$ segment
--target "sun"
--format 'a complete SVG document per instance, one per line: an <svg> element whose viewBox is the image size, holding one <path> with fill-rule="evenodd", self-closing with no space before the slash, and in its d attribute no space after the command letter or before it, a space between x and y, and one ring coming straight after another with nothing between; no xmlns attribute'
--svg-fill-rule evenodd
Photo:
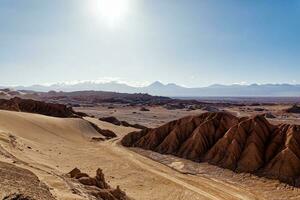
<svg viewBox="0 0 300 200"><path fill-rule="evenodd" d="M111 26L115 26L123 21L126 17L129 12L131 4L131 0L90 0L90 6L91 14L97 18L98 19L106 23Z"/></svg>

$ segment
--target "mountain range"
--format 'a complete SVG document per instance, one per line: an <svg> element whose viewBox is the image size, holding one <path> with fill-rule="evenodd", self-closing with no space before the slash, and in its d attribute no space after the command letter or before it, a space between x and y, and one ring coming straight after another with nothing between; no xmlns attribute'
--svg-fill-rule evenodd
<svg viewBox="0 0 300 200"><path fill-rule="evenodd" d="M243 85L237 84L227 85L215 84L210 86L204 87L198 87L190 88L177 85L173 83L165 84L157 81L147 86L143 87L134 87L123 83L119 83L115 81L103 83L97 83L88 81L74 84L55 84L47 86L41 85L34 85L25 87L23 86L11 87L17 90L29 90L42 92L55 91L63 91L67 92L92 90L99 91L108 91L126 93L147 93L153 95L165 96L174 97L210 97L208 96L217 97L253 97L257 96L270 97L274 96L278 97L293 96L300 96L300 84L259 84Z"/></svg>

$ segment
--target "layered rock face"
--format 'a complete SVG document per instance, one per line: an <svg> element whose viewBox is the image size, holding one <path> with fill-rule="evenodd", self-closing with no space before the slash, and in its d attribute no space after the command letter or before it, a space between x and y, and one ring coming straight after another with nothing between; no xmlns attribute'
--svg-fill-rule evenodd
<svg viewBox="0 0 300 200"><path fill-rule="evenodd" d="M33 113L41 114L49 116L58 117L65 117L63 118L72 117L78 117L84 114L82 113L78 113L74 111L71 107L67 107L67 106L62 104L44 103L46 102L37 101L29 99L23 99L17 97L10 99L11 100L0 99L0 109L13 111L17 111Z"/></svg>
<svg viewBox="0 0 300 200"><path fill-rule="evenodd" d="M183 158L199 162L205 162L238 172L252 173L258 175L280 180L292 185L300 186L300 126L284 124L276 126L271 124L262 116L257 116L249 118L238 118L228 113L220 112L216 113L205 113L198 116L186 117L166 124L158 128L152 129L147 129L129 134L122 139L122 145L129 147L137 147L158 152L164 154L171 154Z"/></svg>

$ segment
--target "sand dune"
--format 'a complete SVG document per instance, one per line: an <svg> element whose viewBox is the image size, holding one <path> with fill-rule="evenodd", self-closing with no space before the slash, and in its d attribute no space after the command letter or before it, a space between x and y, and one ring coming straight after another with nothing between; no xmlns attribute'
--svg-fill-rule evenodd
<svg viewBox="0 0 300 200"><path fill-rule="evenodd" d="M75 118L59 118L51 117L35 114L26 113L18 112L4 111L0 111L0 130L4 132L14 133L18 136L28 139L35 142L51 142L51 139L57 139L57 137L69 141L81 141L85 138L99 136L99 134L89 123L84 120Z"/></svg>

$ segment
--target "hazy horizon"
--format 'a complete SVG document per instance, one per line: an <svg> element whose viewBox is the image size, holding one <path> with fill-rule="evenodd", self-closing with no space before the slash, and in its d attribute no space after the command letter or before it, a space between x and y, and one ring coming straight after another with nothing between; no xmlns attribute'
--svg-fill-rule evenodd
<svg viewBox="0 0 300 200"><path fill-rule="evenodd" d="M157 83L160 84L167 86L167 85L174 84L177 86L188 88L201 88L217 86L235 86L233 85L242 86L247 86L256 85L260 86L265 85L287 85L296 86L300 85L300 84L295 82L291 83L284 82L280 83L273 83L269 82L261 83L246 83L248 82L234 83L223 84L221 83L214 83L206 85L194 86L190 86L178 84L177 83L165 82L158 80L151 82L147 81L143 82L137 82L132 80L128 81L116 78L102 78L104 79L90 80L82 80L66 81L47 83L39 83L24 85L19 84L11 85L6 85L4 84L0 85L0 87L15 88L20 87L24 87L41 86L48 87L57 85L72 86L83 84L96 84L94 85L101 84L123 84L132 87L141 88L150 86Z"/></svg>
<svg viewBox="0 0 300 200"><path fill-rule="evenodd" d="M158 80L164 83L173 83L187 87L201 87L216 84L225 84L280 83L299 84L300 64L300 1L269 1L238 1L234 0L220 1L214 0L210 1L198 0L181 1L167 0L163 1L127 0L89 0L85 1L75 0L29 0L25 1L9 0L3 0L0 4L0 70L1 86L45 84L86 80L96 80L109 79L137 86L144 86Z"/></svg>

